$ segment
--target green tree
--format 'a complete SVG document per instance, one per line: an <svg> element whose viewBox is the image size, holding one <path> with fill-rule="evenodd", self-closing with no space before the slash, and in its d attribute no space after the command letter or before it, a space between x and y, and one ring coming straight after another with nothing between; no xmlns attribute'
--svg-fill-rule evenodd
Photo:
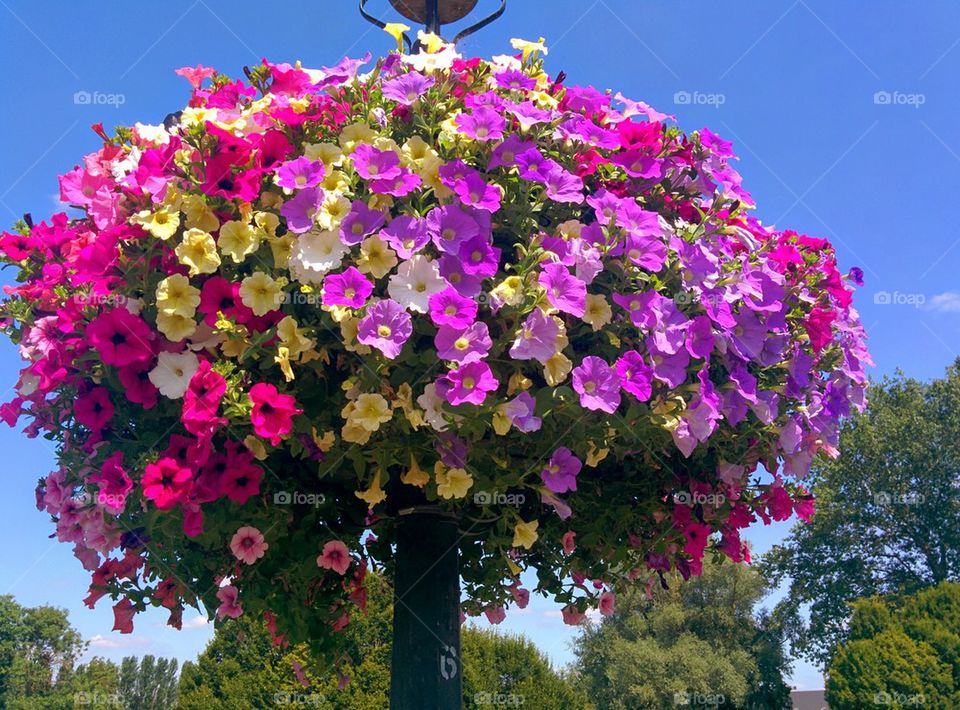
<svg viewBox="0 0 960 710"><path fill-rule="evenodd" d="M944 378L925 383L898 374L871 388L869 409L845 420L839 444L844 455L835 460L814 463L810 478L818 509L811 523L796 525L782 546L775 547L762 561L774 584L789 578L789 590L775 612L792 619L790 643L796 653L826 665L834 648L845 638L852 600L875 595L908 594L956 577L960 569L960 403L960 359L949 367Z"/></svg>
<svg viewBox="0 0 960 710"><path fill-rule="evenodd" d="M827 699L832 709L849 710L881 704L897 707L917 706L947 708L960 707L960 584L944 582L935 587L903 598L882 599L877 597L854 601L848 640L836 649L827 673Z"/></svg>
<svg viewBox="0 0 960 710"><path fill-rule="evenodd" d="M381 710L388 705L390 674L393 591L380 576L368 575L367 613L352 620L342 632L347 655L339 676L320 666L305 643L284 649L273 646L264 624L244 617L224 623L195 663L185 663L181 673L179 707L183 710L253 710L278 703L346 710ZM573 689L569 679L553 671L545 657L526 639L467 627L463 635L462 665L465 706L475 707L486 698L523 697L524 706L560 710L589 707L586 698ZM302 667L307 687L298 682L292 669L295 662ZM341 679L350 679L343 688L337 688Z"/></svg>
<svg viewBox="0 0 960 710"><path fill-rule="evenodd" d="M151 655L146 655L139 659L132 657L126 657L122 660L119 672L119 691L125 707L129 710L161 710L172 707L176 702L178 681L177 672L177 660L163 658L157 659Z"/></svg>
<svg viewBox="0 0 960 710"><path fill-rule="evenodd" d="M782 651L782 633L767 614L754 615L754 608L768 588L760 575L751 568L729 564L705 564L703 576L685 582L671 576L668 589L654 590L651 599L638 592L617 600L616 612L597 625L588 625L575 642L578 670L584 689L601 710L668 707L685 702L731 707L770 709L789 706L789 689L782 680L789 667Z"/></svg>

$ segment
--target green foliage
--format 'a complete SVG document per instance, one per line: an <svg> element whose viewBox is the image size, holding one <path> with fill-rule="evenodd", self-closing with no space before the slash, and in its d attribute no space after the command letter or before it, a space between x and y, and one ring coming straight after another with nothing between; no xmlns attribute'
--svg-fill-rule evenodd
<svg viewBox="0 0 960 710"><path fill-rule="evenodd" d="M146 655L139 660L132 657L123 658L119 672L119 690L124 706L128 710L163 710L172 706L176 703L178 680L177 675L177 663L175 659L155 658L151 655Z"/></svg>
<svg viewBox="0 0 960 710"><path fill-rule="evenodd" d="M599 624L587 626L575 644L579 673L584 689L600 710L619 710L668 707L685 702L731 708L789 708L789 689L781 678L789 669L782 651L782 633L767 615L754 616L753 609L766 592L764 581L754 569L730 564L705 564L703 576L685 582L671 577L669 590L656 590L650 600L639 592L618 599L616 612Z"/></svg>
<svg viewBox="0 0 960 710"><path fill-rule="evenodd" d="M845 639L851 600L875 595L908 594L960 575L960 489L956 486L960 472L960 359L947 370L945 378L924 383L897 374L870 389L870 407L861 415L854 415L842 425L839 460L817 462L811 473L812 490L817 500L817 512L810 524L797 524L785 542L765 557L763 563L774 584L789 578L790 589L776 609L779 616L792 619L790 641L795 652L827 665L832 649ZM809 622L801 621L809 611Z"/></svg>
<svg viewBox="0 0 960 710"><path fill-rule="evenodd" d="M348 660L339 672L350 680L343 688L338 688L339 676L328 667L320 666L304 643L283 650L273 647L264 624L244 617L222 624L210 644L195 663L185 663L181 675L179 707L183 710L253 710L279 703L337 710L382 710L388 706L392 623L392 588L380 577L368 574L368 614L356 616L341 634ZM545 709L589 708L586 698L575 690L569 679L553 671L544 655L527 639L465 627L462 640L463 676L465 708L480 707L486 698L523 697L523 706ZM300 685L292 670L294 661L302 666L309 686Z"/></svg>
<svg viewBox="0 0 960 710"><path fill-rule="evenodd" d="M918 706L944 708L960 706L960 584L944 582L935 587L904 598L870 598L854 602L850 628L850 640L837 647L828 670L827 699L832 709L849 710L880 704L896 707Z"/></svg>

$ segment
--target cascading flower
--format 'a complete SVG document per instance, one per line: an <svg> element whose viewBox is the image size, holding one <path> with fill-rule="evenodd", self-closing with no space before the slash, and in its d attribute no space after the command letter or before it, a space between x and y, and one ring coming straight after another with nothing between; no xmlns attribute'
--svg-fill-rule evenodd
<svg viewBox="0 0 960 710"><path fill-rule="evenodd" d="M566 623L580 623L590 608L611 614L616 594L633 584L658 583L664 571L698 574L707 551L749 560L740 531L752 523L811 516L813 501L800 481L819 455L837 456L840 419L863 407L869 354L852 296L863 272L842 273L828 241L763 225L737 171L732 145L706 129L685 134L649 105L548 75L543 42L514 42L518 56L468 60L437 38L426 36L418 54L348 60L320 69L265 62L236 82L206 67L181 69L193 92L176 122L121 130L60 179L60 194L76 211L0 233L0 258L18 274L0 307L0 323L27 361L0 418L57 443L57 469L39 481L37 501L93 578L88 606L110 593L118 631L128 632L145 603L165 607L178 627L184 606L198 598L213 617L266 616L275 637L295 642L341 630L364 595L363 574L370 564L389 568L397 543L394 515L403 501L429 503L473 526L459 550L467 613L497 620L532 593L552 593ZM695 508L676 493L717 494ZM521 589L520 575L535 565L537 588ZM523 503L489 510L503 494ZM190 591L169 580L197 580ZM317 542L318 528L337 536Z"/></svg>

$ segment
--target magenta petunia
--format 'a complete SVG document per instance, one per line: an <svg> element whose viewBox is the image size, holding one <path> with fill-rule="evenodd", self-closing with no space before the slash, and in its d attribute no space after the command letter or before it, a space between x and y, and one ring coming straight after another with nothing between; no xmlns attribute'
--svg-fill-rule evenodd
<svg viewBox="0 0 960 710"><path fill-rule="evenodd" d="M492 277L497 271L500 259L501 249L493 246L486 237L479 235L461 244L458 254L465 273L482 278Z"/></svg>
<svg viewBox="0 0 960 710"><path fill-rule="evenodd" d="M437 351L437 356L442 360L461 362L466 362L480 359L486 356L492 346L492 342L486 323L478 321L463 329L454 328L446 325L440 326L434 340Z"/></svg>
<svg viewBox="0 0 960 710"><path fill-rule="evenodd" d="M463 204L492 213L500 209L502 197L501 189L496 185L487 183L479 173L471 173L454 184L453 189Z"/></svg>
<svg viewBox="0 0 960 710"><path fill-rule="evenodd" d="M420 176L406 168L402 168L399 174L390 178L374 180L369 183L370 190L375 193L390 195L394 197L403 197L410 194L421 186L422 180Z"/></svg>
<svg viewBox="0 0 960 710"><path fill-rule="evenodd" d="M594 356L587 356L572 372L572 380L573 388L580 396L580 405L587 409L613 413L619 405L621 400L620 389L620 382L616 372L602 358Z"/></svg>
<svg viewBox="0 0 960 710"><path fill-rule="evenodd" d="M252 406L250 417L254 431L257 435L268 439L273 446L279 445L282 439L292 432L294 416L302 414L303 410L297 407L295 398L291 395L281 394L274 385L262 382L254 385L250 390L248 396Z"/></svg>
<svg viewBox="0 0 960 710"><path fill-rule="evenodd" d="M389 359L395 359L413 332L412 319L402 305L391 299L384 299L371 306L364 317L359 321L357 340L361 343L378 349Z"/></svg>
<svg viewBox="0 0 960 710"><path fill-rule="evenodd" d="M534 415L536 403L528 391L523 391L504 405L504 413L514 427L522 432L527 433L538 431L542 424L542 419Z"/></svg>
<svg viewBox="0 0 960 710"><path fill-rule="evenodd" d="M325 175L325 170L323 162L318 160L311 160L304 155L295 159L281 163L276 172L275 182L279 187L298 190L312 187L318 185L323 179Z"/></svg>
<svg viewBox="0 0 960 710"><path fill-rule="evenodd" d="M650 399L652 392L652 384L653 370L644 360L641 354L633 349L622 354L616 361L614 366L617 374L620 379L620 385L623 390L631 394L640 401L646 401Z"/></svg>
<svg viewBox="0 0 960 710"><path fill-rule="evenodd" d="M498 73L494 75L494 79L497 85L502 88L511 90L526 91L533 90L536 86L536 80L521 71L510 69Z"/></svg>
<svg viewBox="0 0 960 710"><path fill-rule="evenodd" d="M528 141L523 141L515 135L510 135L494 148L487 166L487 170L492 170L498 167L510 168L516 164L516 157L518 154L528 150L535 149L535 143Z"/></svg>
<svg viewBox="0 0 960 710"><path fill-rule="evenodd" d="M482 361L472 361L463 364L437 380L436 389L438 395L454 406L466 403L478 405L482 404L486 398L488 393L497 390L499 382L493 374L488 364Z"/></svg>
<svg viewBox="0 0 960 710"><path fill-rule="evenodd" d="M317 187L311 187L298 192L290 199L285 201L280 209L281 215L285 218L288 230L295 233L302 233L311 229L314 225L323 197L323 191Z"/></svg>
<svg viewBox="0 0 960 710"><path fill-rule="evenodd" d="M554 493L563 493L577 490L577 483L576 478L582 468L582 462L566 447L559 447L554 452L548 464L541 472L541 477L548 489Z"/></svg>
<svg viewBox="0 0 960 710"><path fill-rule="evenodd" d="M328 275L323 279L322 302L324 306L343 306L353 308L361 308L373 291L373 284L356 268L351 266L341 273Z"/></svg>
<svg viewBox="0 0 960 710"><path fill-rule="evenodd" d="M95 318L86 329L86 337L95 352L105 364L117 367L122 367L149 360L153 354L150 344L153 336L151 329L143 319L131 313L124 307L118 307Z"/></svg>
<svg viewBox="0 0 960 710"><path fill-rule="evenodd" d="M586 303L586 287L585 283L570 273L566 266L560 263L553 262L544 265L538 281L541 286L545 289L548 302L562 312L571 314L579 318L584 315Z"/></svg>
<svg viewBox="0 0 960 710"><path fill-rule="evenodd" d="M580 204L584 201L583 189L584 187L583 180L578 176L565 170L557 164L549 167L542 180L545 188L546 195L555 202Z"/></svg>
<svg viewBox="0 0 960 710"><path fill-rule="evenodd" d="M444 290L431 295L429 301L429 311L432 321L437 325L445 325L457 329L465 329L475 321L478 311L478 307L475 300L461 296L453 287L448 287Z"/></svg>
<svg viewBox="0 0 960 710"><path fill-rule="evenodd" d="M455 120L461 133L474 140L484 142L498 140L503 137L503 131L506 125L505 119L495 110L484 107L479 107L468 113L460 113Z"/></svg>
<svg viewBox="0 0 960 710"><path fill-rule="evenodd" d="M358 175L365 180L388 180L399 177L401 173L400 160L398 155L393 150L382 151L369 144L359 144L354 150L352 156L355 168Z"/></svg>

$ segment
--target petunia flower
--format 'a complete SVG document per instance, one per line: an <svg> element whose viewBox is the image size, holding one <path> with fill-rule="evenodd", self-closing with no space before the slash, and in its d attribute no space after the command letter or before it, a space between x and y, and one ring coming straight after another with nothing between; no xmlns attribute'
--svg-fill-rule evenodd
<svg viewBox="0 0 960 710"><path fill-rule="evenodd" d="M481 278L488 278L493 276L497 270L501 253L501 249L492 245L487 237L477 236L461 244L458 255L463 265L463 269L467 274Z"/></svg>
<svg viewBox="0 0 960 710"><path fill-rule="evenodd" d="M492 213L500 209L502 196L502 190L498 185L487 183L479 173L471 172L464 178L453 184L453 190L463 204Z"/></svg>
<svg viewBox="0 0 960 710"><path fill-rule="evenodd" d="M468 113L461 113L457 115L456 124L461 133L474 140L484 142L498 140L503 137L503 131L506 125L505 119L497 112L489 108L479 107Z"/></svg>
<svg viewBox="0 0 960 710"><path fill-rule="evenodd" d="M314 229L298 236L290 253L289 268L292 276L303 283L318 285L322 283L324 275L334 269L339 267L348 249L341 240L339 234L332 230L318 230Z"/></svg>
<svg viewBox="0 0 960 710"><path fill-rule="evenodd" d="M298 192L290 199L285 201L280 208L281 215L286 221L287 228L294 233L300 233L307 232L315 225L323 199L324 192L318 187L311 187Z"/></svg>
<svg viewBox="0 0 960 710"><path fill-rule="evenodd" d="M241 526L230 540L229 547L233 555L240 561L248 565L254 564L258 560L263 557L269 547L265 540L264 536L257 528L250 526Z"/></svg>
<svg viewBox="0 0 960 710"><path fill-rule="evenodd" d="M586 300L586 286L583 281L572 275L564 264L554 262L544 265L538 281L541 286L546 290L547 299L550 304L562 312L568 313L577 317L581 317L585 314Z"/></svg>
<svg viewBox="0 0 960 710"><path fill-rule="evenodd" d="M144 497L153 501L159 510L170 510L178 503L185 499L192 485L193 473L190 469L182 466L172 458L164 457L155 462L148 464L140 481Z"/></svg>
<svg viewBox="0 0 960 710"><path fill-rule="evenodd" d="M379 194L384 194L396 197L403 197L408 195L420 187L423 182L422 178L417 174L411 171L406 168L402 168L399 174L389 178L374 180L369 183L369 187L372 192Z"/></svg>
<svg viewBox="0 0 960 710"><path fill-rule="evenodd" d="M449 205L434 208L427 214L427 230L437 248L448 253L457 254L461 245L466 241L480 234L480 224L462 209L453 205Z"/></svg>
<svg viewBox="0 0 960 710"><path fill-rule="evenodd" d="M464 329L471 325L476 319L478 308L476 301L462 296L452 287L448 287L444 290L431 295L428 303L431 320L437 325L445 325L458 329Z"/></svg>
<svg viewBox="0 0 960 710"><path fill-rule="evenodd" d="M535 308L527 317L517 333L514 342L509 351L511 357L518 360L535 359L542 363L546 363L554 354L557 350L557 338L560 332L557 321L543 313L541 309Z"/></svg>
<svg viewBox="0 0 960 710"><path fill-rule="evenodd" d="M387 180L401 176L400 158L393 150L382 151L369 144L359 144L353 151L352 157L357 174L365 180Z"/></svg>
<svg viewBox="0 0 960 710"><path fill-rule="evenodd" d="M488 364L482 361L476 360L462 364L459 368L449 372L438 380L436 384L438 395L446 399L450 404L455 406L465 403L479 405L483 403L488 393L497 390L499 382L493 374Z"/></svg>
<svg viewBox="0 0 960 710"><path fill-rule="evenodd" d="M622 354L617 360L614 367L619 378L621 388L635 397L640 401L646 401L650 399L652 392L652 386L653 368L646 364L641 354L633 349Z"/></svg>
<svg viewBox="0 0 960 710"><path fill-rule="evenodd" d="M331 570L342 576L345 575L350 566L352 560L347 546L342 541L336 540L326 542L317 560L317 564L319 568Z"/></svg>
<svg viewBox="0 0 960 710"><path fill-rule="evenodd" d="M594 356L586 356L579 366L573 369L572 374L573 389L580 395L580 405L587 409L613 413L619 405L621 400L619 378L614 370L601 358Z"/></svg>
<svg viewBox="0 0 960 710"><path fill-rule="evenodd" d="M580 177L563 169L558 165L551 165L547 170L542 179L547 197L556 202L580 204L584 201L583 190L584 186L583 181Z"/></svg>
<svg viewBox="0 0 960 710"><path fill-rule="evenodd" d="M486 323L481 320L473 323L465 329L459 329L441 324L433 342L437 350L437 355L440 359L458 362L467 362L480 359L486 356L492 346L492 342Z"/></svg>
<svg viewBox="0 0 960 710"><path fill-rule="evenodd" d="M407 260L420 251L430 240L425 220L407 215L401 215L393 219L390 224L380 230L380 235L393 249L401 259Z"/></svg>
<svg viewBox="0 0 960 710"><path fill-rule="evenodd" d="M339 229L340 236L343 243L350 246L358 244L367 236L381 228L386 220L383 211L370 209L366 204L356 199L352 204L351 212L341 221Z"/></svg>
<svg viewBox="0 0 960 710"><path fill-rule="evenodd" d="M424 255L417 255L399 265L397 272L389 279L388 290L390 297L406 308L419 313L427 313L429 309L429 300L432 295L440 292L447 288L449 284L439 273L437 262Z"/></svg>
<svg viewBox="0 0 960 710"><path fill-rule="evenodd" d="M152 338L152 333L148 325L141 318L130 313L126 308L120 307L101 314L90 323L86 330L86 338L99 357L105 364L117 367L123 367L148 360L152 357L152 350L149 344Z"/></svg>
<svg viewBox="0 0 960 710"><path fill-rule="evenodd" d="M291 395L281 394L274 385L260 382L256 384L250 389L248 396L252 406L250 417L255 433L259 436L269 439L272 445L277 446L283 437L287 436L293 429L293 416L302 414L303 410L297 407L295 398Z"/></svg>
<svg viewBox="0 0 960 710"><path fill-rule="evenodd" d="M314 160L302 156L295 159L281 163L276 171L275 183L282 188L299 190L316 186L322 181L325 175L325 167L322 161Z"/></svg>
<svg viewBox="0 0 960 710"><path fill-rule="evenodd" d="M322 302L324 306L343 306L357 309L363 306L373 290L373 284L355 267L351 266L341 273L328 275L323 279Z"/></svg>
<svg viewBox="0 0 960 710"><path fill-rule="evenodd" d="M238 618L243 614L243 610L238 601L239 590L233 585L226 585L219 588L216 594L217 599L221 602L217 610L217 617L220 621L224 618Z"/></svg>
<svg viewBox="0 0 960 710"><path fill-rule="evenodd" d="M430 76L426 76L415 71L411 71L394 78L382 82L382 92L385 97L391 99L404 106L411 106L426 93L428 89L434 85L435 79Z"/></svg>
<svg viewBox="0 0 960 710"><path fill-rule="evenodd" d="M156 366L149 374L150 381L159 391L163 395L171 399L181 399L188 389L189 383L199 366L199 361L196 355L188 349L180 353L164 352L158 353L158 362Z"/></svg>
<svg viewBox="0 0 960 710"><path fill-rule="evenodd" d="M112 608L114 615L114 625L112 630L122 633L132 633L133 629L133 618L136 614L136 610L129 598L124 597L116 604Z"/></svg>
<svg viewBox="0 0 960 710"><path fill-rule="evenodd" d="M542 419L534 415L536 402L529 392L523 391L503 406L503 411L512 426L525 433L531 433L539 430L542 425Z"/></svg>
<svg viewBox="0 0 960 710"><path fill-rule="evenodd" d="M385 299L378 302L369 308L366 315L359 321L357 335L357 339L360 343L374 347L381 351L385 357L392 360L398 356L404 344L413 333L412 319L401 304L393 300Z"/></svg>
<svg viewBox="0 0 960 710"><path fill-rule="evenodd" d="M566 447L559 447L554 451L548 464L541 472L541 477L548 489L555 493L563 493L577 490L576 477L582 469L582 462Z"/></svg>

